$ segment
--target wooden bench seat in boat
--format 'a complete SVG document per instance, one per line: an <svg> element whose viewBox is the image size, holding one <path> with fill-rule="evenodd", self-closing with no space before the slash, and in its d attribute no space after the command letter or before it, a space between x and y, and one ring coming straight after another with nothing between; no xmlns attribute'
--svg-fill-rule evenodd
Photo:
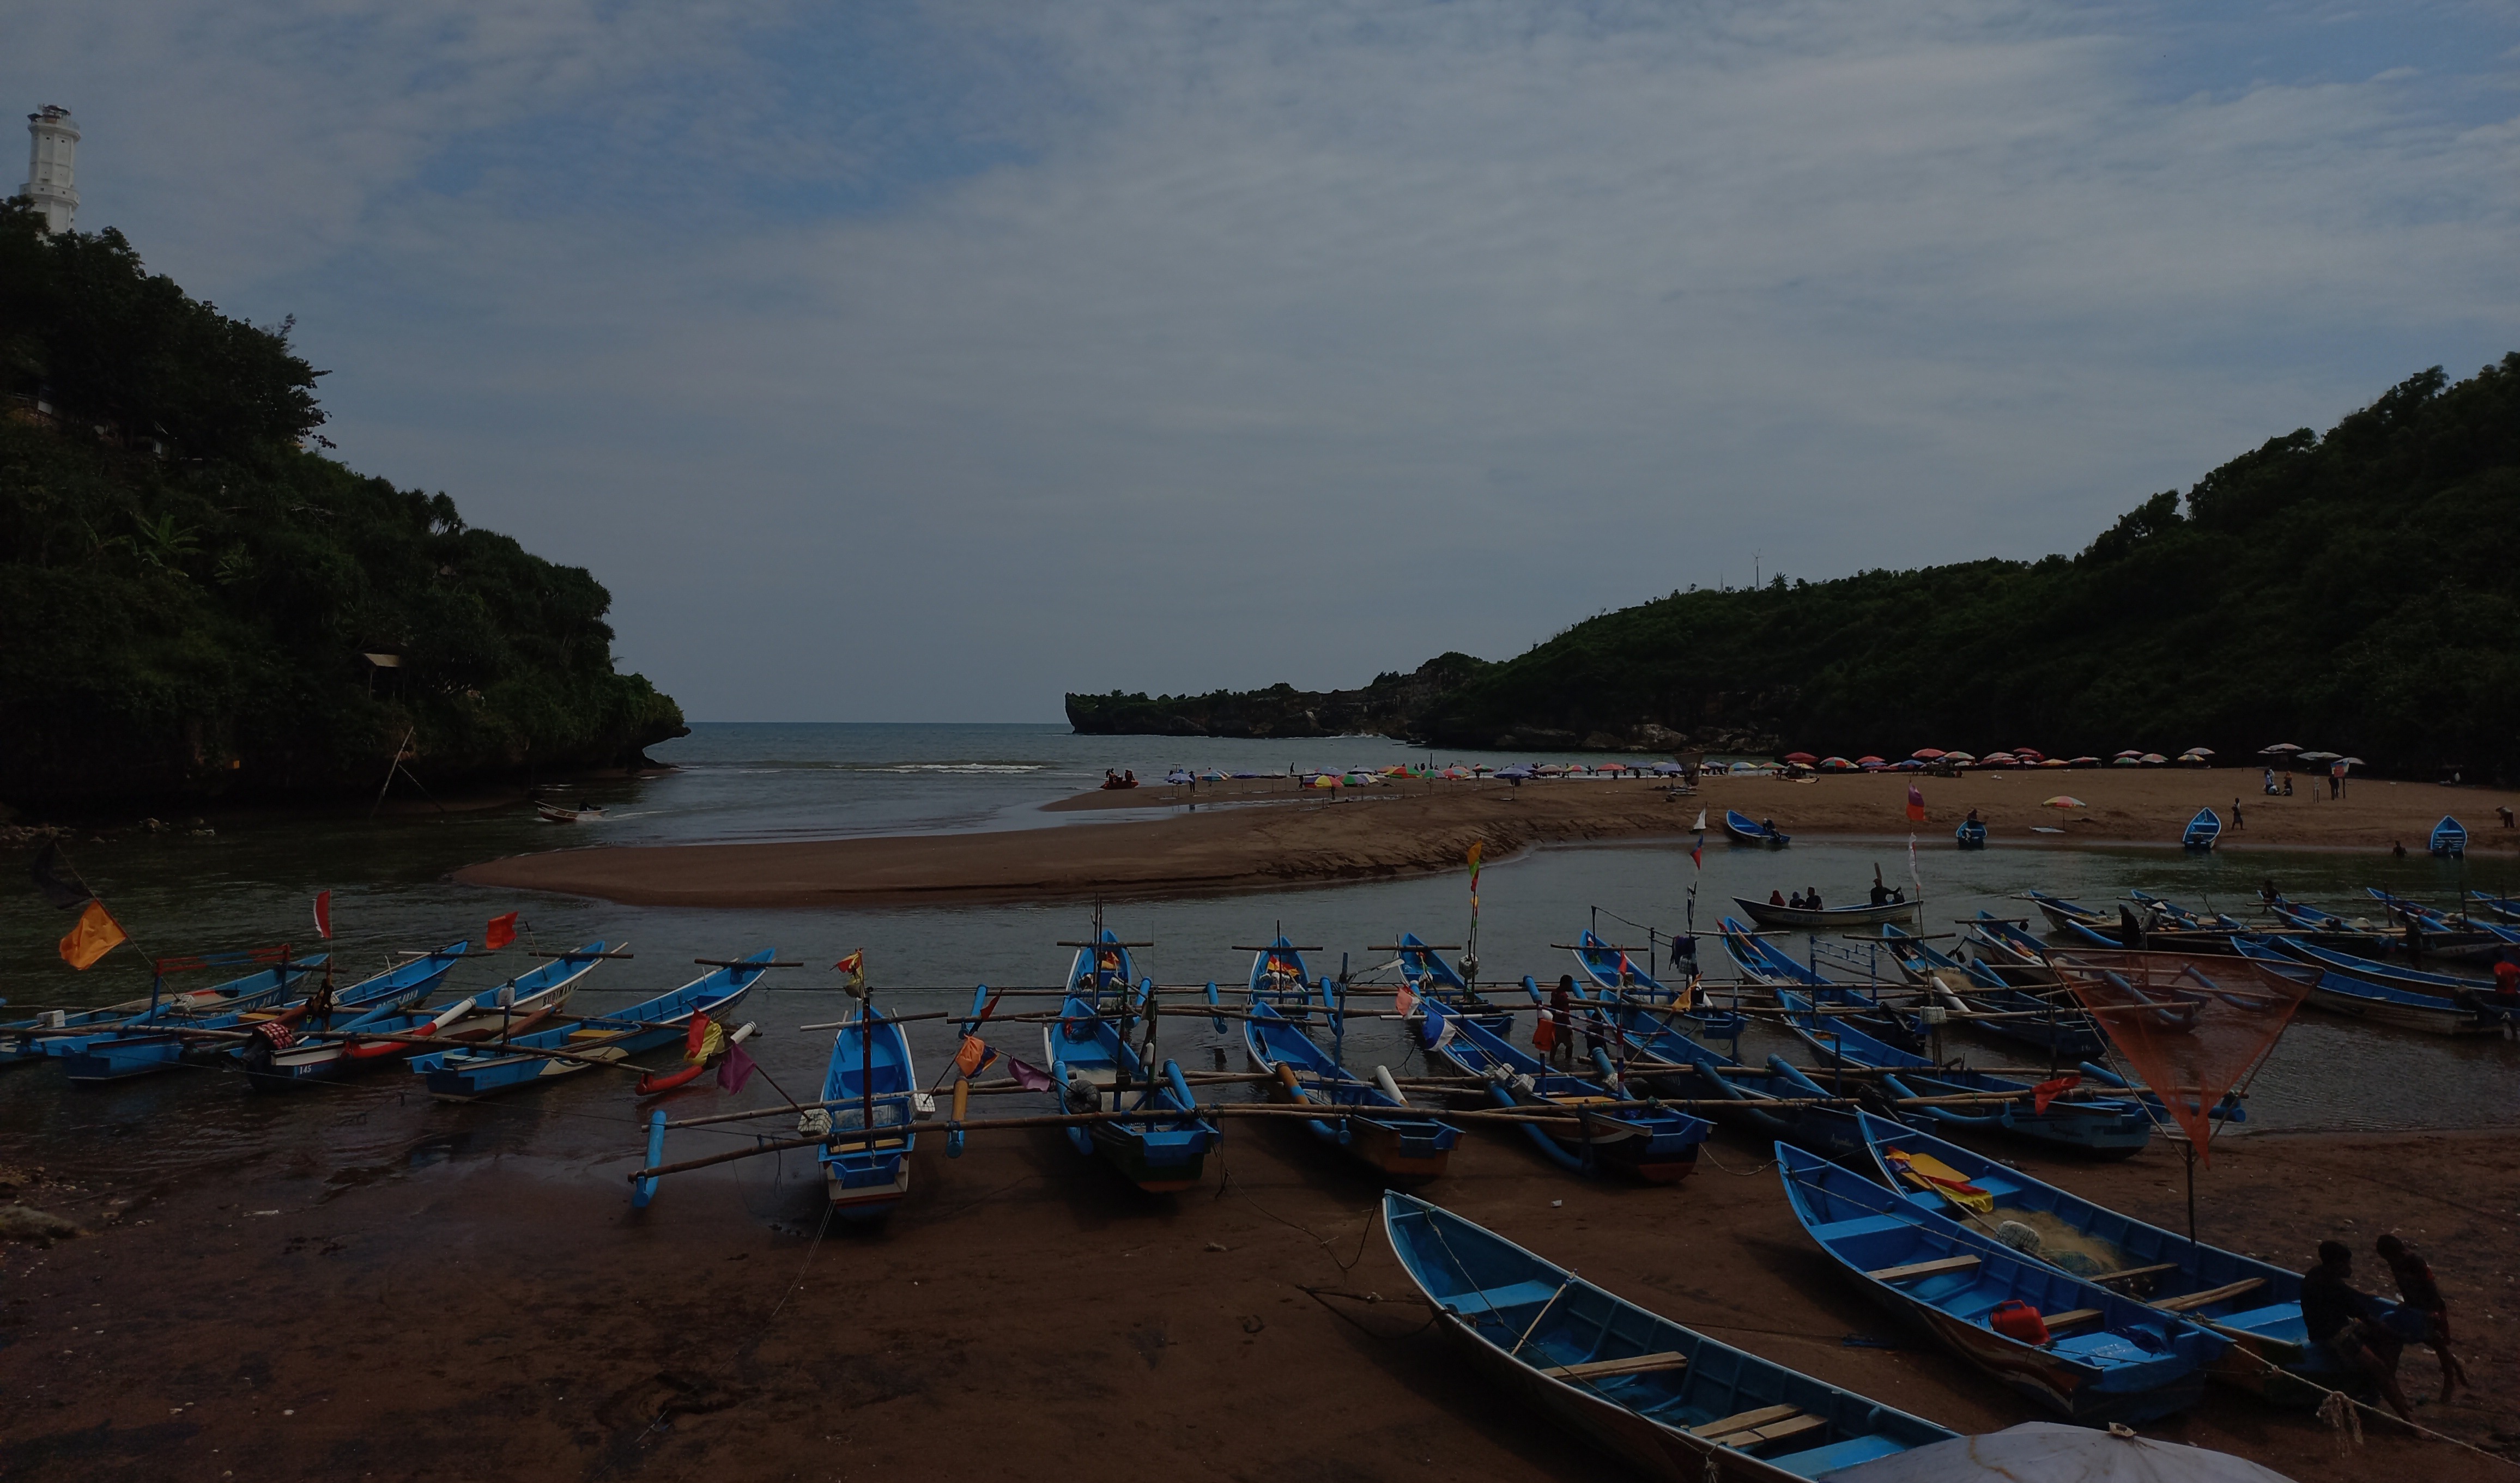
<svg viewBox="0 0 2520 1483"><path fill-rule="evenodd" d="M1688 1429L1690 1435L1725 1447L1745 1449L1827 1426L1825 1418L1805 1414L1795 1405L1777 1405L1742 1413Z"/></svg>
<svg viewBox="0 0 2520 1483"><path fill-rule="evenodd" d="M2183 1313L2239 1295L2265 1285L2265 1279L2253 1277L2234 1281L2216 1288L2156 1300L2150 1306L2163 1312Z"/></svg>
<svg viewBox="0 0 2520 1483"><path fill-rule="evenodd" d="M1970 1270L1980 1266L1981 1258L1973 1254L1961 1254L1936 1259L1869 1271L1865 1275L1874 1280L1887 1282L1912 1278L1945 1274Z"/></svg>
<svg viewBox="0 0 2520 1483"><path fill-rule="evenodd" d="M1688 1363L1686 1355L1678 1351L1661 1352L1582 1363L1569 1366L1542 1368L1539 1372L1554 1378L1580 1381L1683 1369Z"/></svg>
<svg viewBox="0 0 2520 1483"><path fill-rule="evenodd" d="M1546 1301L1559 1290L1559 1284L1532 1280L1493 1288L1477 1289L1444 1298L1445 1305L1464 1314L1493 1312L1532 1303Z"/></svg>

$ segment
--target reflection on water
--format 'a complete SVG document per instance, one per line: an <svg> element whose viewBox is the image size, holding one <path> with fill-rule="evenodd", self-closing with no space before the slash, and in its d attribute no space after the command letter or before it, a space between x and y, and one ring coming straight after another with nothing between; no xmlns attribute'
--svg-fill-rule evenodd
<svg viewBox="0 0 2520 1483"><path fill-rule="evenodd" d="M1079 738L1047 729L1004 727L709 727L673 747L686 772L593 788L617 819L593 831L559 831L515 810L434 817L219 820L215 837L138 835L71 843L77 864L150 952L173 953L312 938L308 901L330 887L345 964L370 970L392 950L473 936L491 915L521 910L529 945L628 940L638 957L599 967L575 1001L584 1010L613 1009L698 976L692 961L772 948L810 966L784 970L744 1010L767 1033L751 1047L770 1077L792 1094L816 1088L830 1036L794 1027L839 1016L833 960L863 946L877 985L903 1010L965 1006L972 985L1050 985L1087 918L1071 905L857 911L652 909L454 885L446 873L471 861L572 839L675 839L1002 825L1031 804L1089 786L1110 765L1152 776L1176 762L1248 772L1424 757L1372 738L1285 743ZM435 1104L404 1069L287 1096L248 1095L240 1076L216 1066L73 1092L51 1063L0 1070L0 1163L82 1169L98 1178L152 1181L209 1170L306 1181L310 1198L437 1162L519 1159L587 1177L618 1178L642 1145L628 1074L594 1070L525 1095L474 1105ZM1695 806L1674 804L1674 841L1532 853L1491 863L1482 880L1484 976L1563 971L1562 944L1586 927L1637 946L1687 927L1686 889L1697 879L1696 926L1709 929L1733 896L1816 887L1830 901L1860 901L1876 866L1894 884L1911 881L1905 837L1799 842L1779 853L1710 843L1698 877L1677 833ZM1992 848L1963 855L1942 834L1918 842L1915 871L1935 932L1981 908L2021 916L2014 893L2034 886L2104 906L2132 887L2240 915L2269 876L2289 895L2362 913L2367 884L2449 904L2464 886L2507 890L2498 866L2334 853L2231 851L2198 859L2171 849ZM2387 1128L2520 1123L2520 1046L2498 1039L2447 1040L2304 1013L2253 1088L2255 1126ZM1137 959L1160 982L1240 984L1249 957L1230 950L1285 926L1319 971L1388 983L1394 976L1371 949L1405 930L1456 944L1467 927L1466 882L1458 876L1115 905L1109 921L1127 937L1154 940ZM67 972L51 948L67 921L27 890L0 898L0 990L18 1004L99 1004L148 991L138 959L120 952L86 975ZM1239 1042L1201 1016L1166 1020L1164 1047L1188 1067L1208 1069L1221 1049L1240 1067ZM1343 1049L1357 1066L1419 1064L1389 1022L1355 1018ZM437 1002L487 991L532 963L514 953L459 964ZM951 1033L927 1021L914 1026L914 1048L932 1078ZM1019 1024L992 1035L1002 1051L1039 1059L1040 1028ZM676 1095L673 1116L723 1109L733 1101L705 1086ZM1807 1055L1780 1033L1754 1029L1741 1054ZM773 1186L810 1178L810 1165L790 1157L757 1176ZM1982 1063L2015 1063L2024 1053L1990 1044L1975 1050ZM677 1157L716 1146L698 1131L678 1136ZM778 1100L759 1082L743 1101Z"/></svg>

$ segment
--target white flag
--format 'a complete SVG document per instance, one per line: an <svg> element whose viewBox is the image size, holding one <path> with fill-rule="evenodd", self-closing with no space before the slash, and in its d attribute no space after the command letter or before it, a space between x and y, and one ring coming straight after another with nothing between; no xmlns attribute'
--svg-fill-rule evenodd
<svg viewBox="0 0 2520 1483"><path fill-rule="evenodd" d="M1705 810L1701 808L1696 820L1694 828L1695 832L1703 833L1707 829L1707 819Z"/></svg>

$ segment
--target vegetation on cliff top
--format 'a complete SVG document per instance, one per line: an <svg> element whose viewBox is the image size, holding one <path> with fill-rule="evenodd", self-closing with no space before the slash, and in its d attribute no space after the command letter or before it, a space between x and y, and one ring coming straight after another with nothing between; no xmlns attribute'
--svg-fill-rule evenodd
<svg viewBox="0 0 2520 1483"><path fill-rule="evenodd" d="M375 786L407 733L415 771L430 782L619 762L682 729L679 709L639 675L614 672L606 590L587 571L535 558L509 537L468 527L447 496L401 490L300 447L323 422L312 369L288 346L288 324L269 331L227 317L146 269L119 233L44 235L21 203L0 203L0 796L15 805L61 806L213 795L275 796ZM400 668L373 669L367 653L399 655Z"/></svg>
<svg viewBox="0 0 2520 1483"><path fill-rule="evenodd" d="M2180 491L2151 496L2077 555L1869 572L1819 583L1777 579L1756 590L1682 592L1582 622L1512 660L1477 669L1386 731L1442 744L1742 745L1898 757L1925 744L1980 751L2026 745L2060 754L2208 746L2236 761L2278 740L2342 750L2397 772L2520 773L2520 353L2452 385L2438 367L2405 381L2320 436L2306 428L2271 440Z"/></svg>

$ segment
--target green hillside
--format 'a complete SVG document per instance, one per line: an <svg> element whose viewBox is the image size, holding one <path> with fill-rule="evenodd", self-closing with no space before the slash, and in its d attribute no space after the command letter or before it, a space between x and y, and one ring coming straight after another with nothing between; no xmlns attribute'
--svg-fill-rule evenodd
<svg viewBox="0 0 2520 1483"><path fill-rule="evenodd" d="M2438 368L2405 381L2320 436L2306 428L2274 439L2210 472L2190 490L2153 495L2075 557L1975 562L1734 591L1681 592L1583 622L1504 664L1461 667L1461 681L1382 729L1447 746L1730 747L1901 756L1919 746L2105 753L2130 746L2172 753L2200 744L2237 760L2279 739L2345 751L2401 774L2462 766L2472 774L2520 775L2520 354L2453 385Z"/></svg>
<svg viewBox="0 0 2520 1483"><path fill-rule="evenodd" d="M607 590L586 571L534 557L509 537L467 527L451 500L361 475L306 447L325 418L312 393L318 374L291 350L286 334L231 319L147 270L118 232L46 237L20 203L0 210L0 800L22 807L102 806L219 795L267 798L375 788L407 733L415 772L431 783L618 763L682 729L679 709L639 675L614 672ZM374 668L369 653L398 655L399 668Z"/></svg>

